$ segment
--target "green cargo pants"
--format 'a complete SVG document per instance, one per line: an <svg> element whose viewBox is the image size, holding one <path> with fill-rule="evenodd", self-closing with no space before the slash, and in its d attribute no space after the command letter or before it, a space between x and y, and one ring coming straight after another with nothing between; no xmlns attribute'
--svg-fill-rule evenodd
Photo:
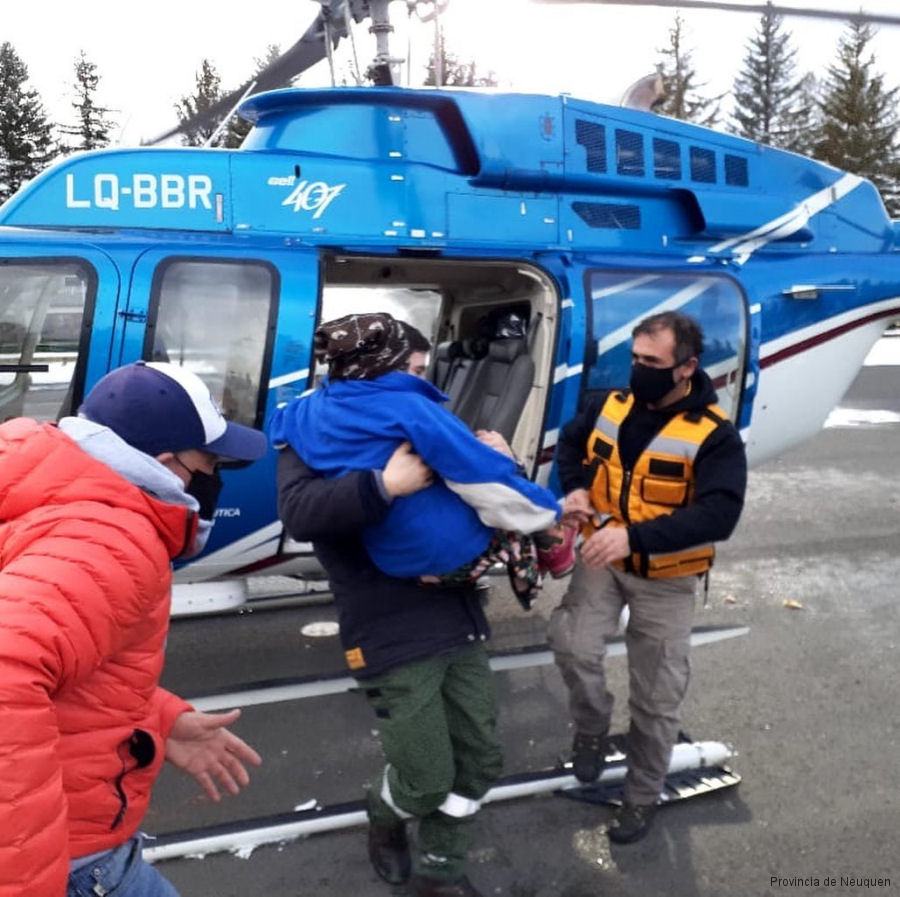
<svg viewBox="0 0 900 897"><path fill-rule="evenodd" d="M464 875L470 823L483 797L502 770L502 755L496 735L497 707L487 654L482 645L477 645L402 666L360 684L375 712L387 765L369 791L368 808L370 821L391 824L414 817L419 819L418 851L413 856L414 870L420 875L450 881Z"/></svg>

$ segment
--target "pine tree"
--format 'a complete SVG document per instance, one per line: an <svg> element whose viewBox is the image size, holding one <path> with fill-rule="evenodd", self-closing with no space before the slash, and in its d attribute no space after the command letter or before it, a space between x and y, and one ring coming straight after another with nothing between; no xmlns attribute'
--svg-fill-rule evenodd
<svg viewBox="0 0 900 897"><path fill-rule="evenodd" d="M477 87L494 86L498 83L494 72L490 71L485 75L478 74L475 61L464 62L453 52L447 50L443 29L439 30L439 39L441 54L441 86L466 87ZM426 77L423 83L427 86L438 86L436 57L433 50L426 67Z"/></svg>
<svg viewBox="0 0 900 897"><path fill-rule="evenodd" d="M230 119L220 145L229 148L236 148L240 146L244 139L252 128L252 124L235 114ZM278 44L269 44L263 57L254 57L255 72L256 76L280 57L281 51ZM285 87L290 85L278 85Z"/></svg>
<svg viewBox="0 0 900 897"><path fill-rule="evenodd" d="M709 126L715 123L719 113L719 103L721 96L705 98L697 93L705 85L696 83L697 75L692 63L692 51L685 48L684 43L685 34L684 21L679 13L676 13L674 24L669 33L669 46L658 51L664 56L656 67L662 77L667 98L655 109L660 114Z"/></svg>
<svg viewBox="0 0 900 897"><path fill-rule="evenodd" d="M4 201L22 185L36 175L51 161L56 151L49 122L37 91L25 87L28 77L27 68L10 43L5 42L0 45L0 202Z"/></svg>
<svg viewBox="0 0 900 897"><path fill-rule="evenodd" d="M773 12L770 5L760 18L757 31L748 44L742 70L734 82L735 120L736 132L746 138L774 146L800 151L809 147L810 133L813 129L812 111L815 107L810 101L811 77L797 79L794 75L796 51L791 44L791 35L783 29L783 18Z"/></svg>
<svg viewBox="0 0 900 897"><path fill-rule="evenodd" d="M205 115L222 98L221 79L213 63L205 57L201 62L201 66L195 77L195 91L192 95L183 97L175 107L180 124L187 124L199 116ZM184 132L182 136L183 143L188 146L203 146L216 129L219 121L212 119L202 123L190 125Z"/></svg>
<svg viewBox="0 0 900 897"><path fill-rule="evenodd" d="M820 85L816 77L810 72L800 79L795 108L796 112L791 134L785 144L785 148L797 153L809 156L814 155L817 137L821 124L822 118L821 107L819 101Z"/></svg>
<svg viewBox="0 0 900 897"><path fill-rule="evenodd" d="M91 150L107 146L110 141L110 131L116 124L107 118L111 109L95 105L94 98L100 80L96 65L89 61L83 50L75 61L75 98L72 104L77 125L60 127L61 133L78 138L78 142L66 148L73 150Z"/></svg>
<svg viewBox="0 0 900 897"><path fill-rule="evenodd" d="M828 68L828 76L820 103L822 120L814 147L817 158L871 180L880 191L892 215L900 212L897 194L900 177L900 154L898 148L897 88L886 89L883 75L874 71L875 57L866 50L876 31L870 25L857 19L851 21L839 42L837 61Z"/></svg>

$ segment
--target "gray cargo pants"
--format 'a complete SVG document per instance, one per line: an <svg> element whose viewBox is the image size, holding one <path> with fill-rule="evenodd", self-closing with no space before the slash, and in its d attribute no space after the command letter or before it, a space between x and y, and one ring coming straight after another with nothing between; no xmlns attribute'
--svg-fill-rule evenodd
<svg viewBox="0 0 900 897"><path fill-rule="evenodd" d="M611 568L590 571L579 560L563 602L550 614L549 643L570 693L570 710L578 733L605 735L609 728L614 699L606 687L604 667L607 640L615 635L623 605L630 607L626 641L629 675L630 727L626 738L628 769L624 787L626 801L636 804L653 804L660 795L679 729L680 707L689 682L689 649L697 576L649 580Z"/></svg>

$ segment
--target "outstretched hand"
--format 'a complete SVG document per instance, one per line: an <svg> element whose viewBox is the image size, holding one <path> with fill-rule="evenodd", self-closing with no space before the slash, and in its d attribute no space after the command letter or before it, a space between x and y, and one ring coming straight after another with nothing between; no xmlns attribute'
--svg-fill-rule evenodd
<svg viewBox="0 0 900 897"><path fill-rule="evenodd" d="M595 512L590 499L589 490L581 488L570 492L564 497L562 523L566 525L578 526L589 521Z"/></svg>
<svg viewBox="0 0 900 897"><path fill-rule="evenodd" d="M237 708L227 713L215 714L196 711L187 711L179 715L166 742L166 758L178 768L194 777L208 797L216 803L221 800L215 779L227 791L234 795L249 783L249 775L244 764L261 765L261 759L254 749L226 728L239 718L241 711Z"/></svg>
<svg viewBox="0 0 900 897"><path fill-rule="evenodd" d="M413 450L410 442L406 441L401 444L393 453L382 472L383 483L386 491L393 497L409 495L419 491L432 484L433 478L433 472Z"/></svg>

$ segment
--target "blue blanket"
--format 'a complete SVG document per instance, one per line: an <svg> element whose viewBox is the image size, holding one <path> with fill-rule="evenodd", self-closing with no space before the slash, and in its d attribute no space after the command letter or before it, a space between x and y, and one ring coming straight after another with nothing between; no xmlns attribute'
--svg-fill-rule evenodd
<svg viewBox="0 0 900 897"><path fill-rule="evenodd" d="M275 446L289 444L306 464L326 477L338 477L350 471L383 469L394 450L406 440L437 476L433 485L412 495L395 498L383 522L363 529L362 538L374 563L390 576L409 577L448 572L477 557L486 548L494 528L531 533L548 527L557 520L561 509L552 492L518 475L514 461L479 441L458 418L441 406L448 398L427 381L407 373L392 372L372 380L325 380L321 388L276 410L268 431Z"/></svg>

